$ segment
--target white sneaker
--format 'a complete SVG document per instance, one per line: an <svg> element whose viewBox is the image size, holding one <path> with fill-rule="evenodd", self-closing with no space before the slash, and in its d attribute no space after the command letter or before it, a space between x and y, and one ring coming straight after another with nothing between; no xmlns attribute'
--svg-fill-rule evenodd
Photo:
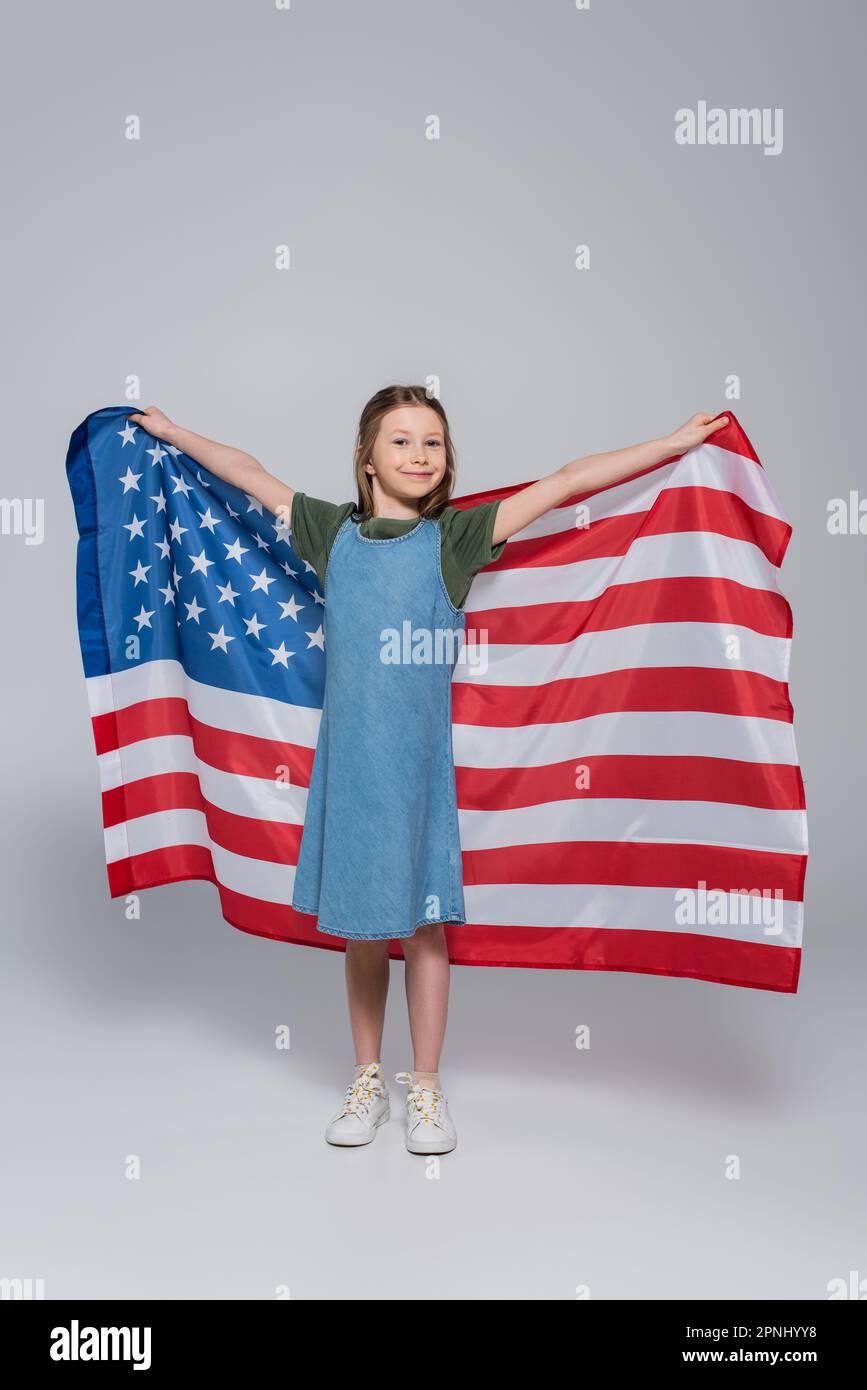
<svg viewBox="0 0 867 1390"><path fill-rule="evenodd" d="M438 1154L452 1151L457 1145L456 1128L451 1118L445 1098L442 1092L425 1088L413 1083L411 1072L399 1072L394 1074L394 1080L410 1087L406 1095L405 1141L408 1151L419 1154Z"/></svg>
<svg viewBox="0 0 867 1390"><path fill-rule="evenodd" d="M355 1146L367 1144L375 1138L377 1128L390 1119L390 1103L381 1063L370 1063L347 1088L342 1108L330 1121L325 1132L326 1142L340 1146Z"/></svg>

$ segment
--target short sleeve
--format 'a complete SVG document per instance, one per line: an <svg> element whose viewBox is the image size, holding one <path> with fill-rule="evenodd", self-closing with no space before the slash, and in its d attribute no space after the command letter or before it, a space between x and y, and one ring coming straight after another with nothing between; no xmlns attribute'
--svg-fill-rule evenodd
<svg viewBox="0 0 867 1390"><path fill-rule="evenodd" d="M355 509L356 504L352 502L337 504L317 498L296 490L293 494L291 520L292 547L299 558L312 566L324 589L326 565L332 544L343 522Z"/></svg>
<svg viewBox="0 0 867 1390"><path fill-rule="evenodd" d="M462 608L473 580L480 570L500 557L506 545L506 539L494 545L492 537L501 499L467 508L448 507L441 516L443 578L456 607Z"/></svg>

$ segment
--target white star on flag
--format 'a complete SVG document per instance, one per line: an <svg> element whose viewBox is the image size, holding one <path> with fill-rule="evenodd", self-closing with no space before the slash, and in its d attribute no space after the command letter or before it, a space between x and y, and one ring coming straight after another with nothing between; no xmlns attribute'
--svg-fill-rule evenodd
<svg viewBox="0 0 867 1390"><path fill-rule="evenodd" d="M307 605L298 604L293 594L288 601L279 601L281 611L281 618L291 617L297 623L297 614L304 609Z"/></svg>
<svg viewBox="0 0 867 1390"><path fill-rule="evenodd" d="M219 602L229 602L233 607L235 598L239 597L239 592L234 590L230 582L225 585L221 585L217 582L217 588L220 594Z"/></svg>
<svg viewBox="0 0 867 1390"><path fill-rule="evenodd" d="M151 569L151 565L143 566L141 560L139 560L135 569L129 572L134 580L134 586L146 581L148 571Z"/></svg>
<svg viewBox="0 0 867 1390"><path fill-rule="evenodd" d="M268 576L265 567L259 574L250 576L253 580L252 590L262 589L267 595L269 590L269 586L277 581L274 576Z"/></svg>
<svg viewBox="0 0 867 1390"><path fill-rule="evenodd" d="M279 663L285 667L288 666L288 657L293 656L295 652L289 651L285 648L285 643L281 641L280 648L268 648L274 659L271 665Z"/></svg>
<svg viewBox="0 0 867 1390"><path fill-rule="evenodd" d="M226 559L235 559L240 565L242 555L249 553L249 548L241 546L239 536L231 545L226 542L221 542L226 548Z"/></svg>
<svg viewBox="0 0 867 1390"><path fill-rule="evenodd" d="M207 557L204 549L196 556L189 556L193 567L191 573L199 572L207 576L207 569L215 563Z"/></svg>
<svg viewBox="0 0 867 1390"><path fill-rule="evenodd" d="M124 485L124 494L131 489L138 491L138 480L142 475L141 473L133 474L130 468L128 467L126 474L117 479Z"/></svg>
<svg viewBox="0 0 867 1390"><path fill-rule="evenodd" d="M209 632L208 634L213 640L212 650L219 648L227 653L228 650L228 642L235 640L234 636L226 634L223 625L218 632Z"/></svg>
<svg viewBox="0 0 867 1390"><path fill-rule="evenodd" d="M139 632L144 627L151 627L150 618L153 617L155 610L146 611L143 604L139 613L134 619L139 626Z"/></svg>

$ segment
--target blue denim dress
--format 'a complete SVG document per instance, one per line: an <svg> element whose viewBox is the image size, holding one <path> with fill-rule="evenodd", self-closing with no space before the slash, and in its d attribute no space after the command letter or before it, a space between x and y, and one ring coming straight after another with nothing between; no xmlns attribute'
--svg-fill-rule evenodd
<svg viewBox="0 0 867 1390"><path fill-rule="evenodd" d="M439 522L425 518L397 538L373 539L362 536L359 524L348 516L338 531L326 562L324 622L326 669L323 705L291 902L296 911L318 915L317 931L348 939L388 939L410 936L426 922L466 923L452 743L451 684L454 667L465 639L465 614L453 606L442 577Z"/></svg>

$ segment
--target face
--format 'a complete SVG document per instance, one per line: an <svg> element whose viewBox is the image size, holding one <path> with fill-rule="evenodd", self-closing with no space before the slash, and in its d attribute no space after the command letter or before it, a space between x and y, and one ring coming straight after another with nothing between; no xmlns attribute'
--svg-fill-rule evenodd
<svg viewBox="0 0 867 1390"><path fill-rule="evenodd" d="M375 500L378 505L384 500L407 504L412 511L437 485L446 472L444 427L438 414L431 408L422 405L397 407L383 417L373 449L373 467L366 463L365 470L371 480Z"/></svg>

